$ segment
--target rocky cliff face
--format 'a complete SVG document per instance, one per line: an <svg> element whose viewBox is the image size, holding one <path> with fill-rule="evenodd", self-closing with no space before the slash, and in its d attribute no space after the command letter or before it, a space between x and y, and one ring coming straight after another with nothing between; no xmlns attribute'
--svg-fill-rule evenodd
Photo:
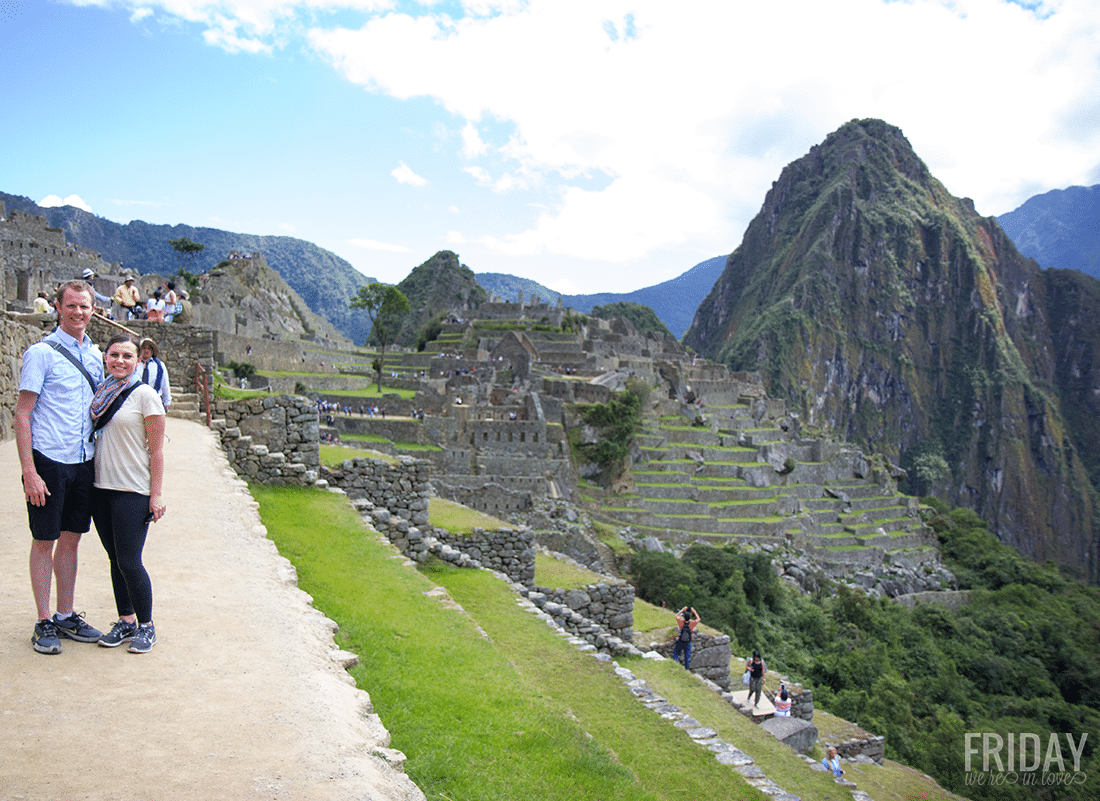
<svg viewBox="0 0 1100 801"><path fill-rule="evenodd" d="M278 272L269 267L262 253L242 255L235 254L205 274L200 291L191 295L197 322L231 333L248 336L263 336L274 338L310 336L345 345L351 345L327 320L314 313L300 296L286 283Z"/></svg>
<svg viewBox="0 0 1100 801"><path fill-rule="evenodd" d="M1099 341L1100 283L1076 272L1047 271L1020 255L993 218L979 218L970 200L953 197L930 173L898 129L876 120L849 122L781 173L714 288L699 308L684 343L736 370L760 370L771 395L786 398L807 422L899 461L909 472L907 492L931 493L979 512L1000 538L1037 560L1053 559L1080 577L1097 582L1097 510L1094 487L1100 477L1100 435L1095 408L1100 387L1094 355Z"/></svg>

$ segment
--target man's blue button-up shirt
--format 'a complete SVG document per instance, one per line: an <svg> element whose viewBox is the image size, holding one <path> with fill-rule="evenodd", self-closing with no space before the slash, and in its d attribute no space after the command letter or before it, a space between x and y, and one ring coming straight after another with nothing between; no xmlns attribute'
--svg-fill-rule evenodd
<svg viewBox="0 0 1100 801"><path fill-rule="evenodd" d="M94 392L85 376L67 359L48 344L51 340L57 342L81 362L98 386L103 380L104 372L102 355L98 347L85 335L81 343L59 328L32 346L24 353L19 389L36 393L38 398L31 416L32 448L52 460L67 464L78 464L94 457L94 443L89 441L93 428L89 410Z"/></svg>

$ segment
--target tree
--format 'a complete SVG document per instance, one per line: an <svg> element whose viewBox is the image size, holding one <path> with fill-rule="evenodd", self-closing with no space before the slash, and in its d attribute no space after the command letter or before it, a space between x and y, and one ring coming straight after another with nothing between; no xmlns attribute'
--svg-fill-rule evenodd
<svg viewBox="0 0 1100 801"><path fill-rule="evenodd" d="M205 249L205 245L191 241L186 237L181 237L169 242L170 246L177 252L178 265L181 272L184 270L185 265L192 268L197 254Z"/></svg>
<svg viewBox="0 0 1100 801"><path fill-rule="evenodd" d="M369 343L372 338L378 341L381 347L381 352L377 362L377 382L379 395L382 390L382 374L386 345L393 342L400 328L401 318L412 310L408 299L398 288L376 282L359 288L357 295L353 296L349 304L350 308L365 310L371 322L371 333L365 345Z"/></svg>

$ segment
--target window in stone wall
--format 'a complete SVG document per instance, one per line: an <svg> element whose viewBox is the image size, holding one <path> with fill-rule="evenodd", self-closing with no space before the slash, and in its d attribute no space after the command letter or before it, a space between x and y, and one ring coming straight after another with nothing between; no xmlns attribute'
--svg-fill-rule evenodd
<svg viewBox="0 0 1100 801"><path fill-rule="evenodd" d="M538 441L538 436L539 436L537 432L533 432L533 442L537 443Z"/></svg>
<svg viewBox="0 0 1100 801"><path fill-rule="evenodd" d="M520 435L520 443L525 442L525 432L521 432Z"/></svg>
<svg viewBox="0 0 1100 801"><path fill-rule="evenodd" d="M487 431L483 433L483 441L488 441L488 433Z"/></svg>
<svg viewBox="0 0 1100 801"><path fill-rule="evenodd" d="M508 434L508 442L512 442L513 440L513 432L509 431Z"/></svg>

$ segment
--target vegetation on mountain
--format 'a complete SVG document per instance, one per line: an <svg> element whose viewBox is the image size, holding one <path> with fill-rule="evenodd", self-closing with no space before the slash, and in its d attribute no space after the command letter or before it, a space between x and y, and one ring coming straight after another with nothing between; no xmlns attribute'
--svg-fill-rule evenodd
<svg viewBox="0 0 1100 801"><path fill-rule="evenodd" d="M385 350L388 344L392 344L403 321L411 310L408 298L396 287L382 284L376 282L360 288L357 294L352 297L349 304L351 308L364 311L371 322L371 337L365 344L377 343L380 347L380 354L374 361L373 365L376 372L378 393L382 392L382 372L385 361Z"/></svg>
<svg viewBox="0 0 1100 801"><path fill-rule="evenodd" d="M633 379L627 382L626 390L617 393L606 403L595 403L582 407L580 414L582 421L595 430L596 436L586 443L576 445L588 460L598 465L605 483L609 483L620 477L625 470L627 457L634 443L634 435L640 429L642 421L642 411L648 401L649 389L644 382Z"/></svg>
<svg viewBox="0 0 1100 801"><path fill-rule="evenodd" d="M630 321L641 334L651 334L673 336L668 328L650 307L637 303L621 301L604 305L595 306L590 312L591 316L607 320L619 317Z"/></svg>
<svg viewBox="0 0 1100 801"><path fill-rule="evenodd" d="M192 241L186 237L180 237L169 242L169 244L177 254L178 272L182 273L187 268L192 268L197 255L205 249L205 245L198 243Z"/></svg>
<svg viewBox="0 0 1100 801"><path fill-rule="evenodd" d="M425 262L413 269L397 286L409 300L411 311L403 320L394 341L402 346L414 346L417 342L419 333L435 316L453 313L462 317L488 300L486 292L477 282L471 270L460 263L457 255L450 251L440 251Z"/></svg>
<svg viewBox="0 0 1100 801"><path fill-rule="evenodd" d="M1097 480L1083 454L1100 453L1100 420L1083 386L1100 367L1094 321L1100 313L1094 279L1077 273L1056 275L1020 255L994 219L978 217L970 200L954 198L931 174L899 130L876 119L849 122L783 170L717 283L699 308L684 344L736 370L760 371L770 396L784 398L805 422L899 462L911 475L903 491L929 491L980 513L1001 540L1040 561L1050 558L1083 579L1099 580Z"/></svg>
<svg viewBox="0 0 1100 801"><path fill-rule="evenodd" d="M830 590L824 581L817 596L804 595L778 581L768 554L694 544L680 560L668 553L646 552L633 555L630 570L640 598L672 608L692 604L706 623L731 635L733 654L744 655L759 647L769 665L814 688L814 704L886 737L887 755L932 775L947 789L970 798L994 801L1045 797L1041 786L970 786L966 781L963 750L965 732L1020 733L1038 733L1045 754L1050 733L1060 736L1068 772L1074 771L1063 733L1087 737L1081 767L1083 784L1059 788L1052 798L1086 800L1100 796L1100 652L1100 590L1067 579L1051 566L1038 566L997 541L980 518L969 509L951 509L932 499L925 499L934 509L928 520L939 536L945 562L969 593L969 602L954 609L935 603L910 608L886 599L876 600L841 584Z"/></svg>
<svg viewBox="0 0 1100 801"><path fill-rule="evenodd" d="M344 335L356 342L363 342L369 334L369 321L348 308L347 300L361 287L375 280L360 273L342 258L309 242L285 236L261 236L186 225L155 225L136 220L126 224L119 224L71 206L43 208L27 198L0 192L0 199L9 211L18 210L46 218L50 226L64 230L68 241L97 251L106 261L122 263L122 269L143 274L154 273L165 277L178 274L178 255L169 242L182 238L203 243L206 249L197 253L190 272L205 273L233 251L241 253L262 252L268 262L305 301L311 310L328 320Z"/></svg>
<svg viewBox="0 0 1100 801"><path fill-rule="evenodd" d="M1034 196L1012 212L1000 215L997 220L1022 254L1035 259L1042 267L1079 270L1095 278L1100 279L1100 215L1100 184L1089 187L1075 186Z"/></svg>
<svg viewBox="0 0 1100 801"><path fill-rule="evenodd" d="M533 280L503 273L476 273L475 277L479 285L485 289L489 297L498 297L504 302L517 302L519 292L523 292L524 302L529 303L533 297L538 297L541 301L551 304L555 304L559 298L567 297Z"/></svg>

